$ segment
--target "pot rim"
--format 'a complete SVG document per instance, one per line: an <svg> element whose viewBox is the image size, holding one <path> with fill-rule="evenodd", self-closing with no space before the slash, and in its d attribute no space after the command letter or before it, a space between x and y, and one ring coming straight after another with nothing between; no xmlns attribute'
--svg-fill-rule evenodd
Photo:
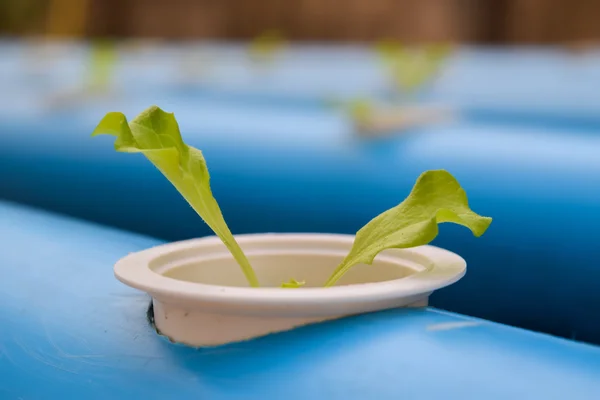
<svg viewBox="0 0 600 400"><path fill-rule="evenodd" d="M244 309L261 307L283 309L290 307L316 307L328 305L357 304L387 301L395 299L421 295L426 296L436 290L454 283L464 276L466 269L466 261L456 254L441 248L428 245L405 249L394 249L389 253L384 252L378 256L400 262L416 264L420 266L414 273L402 278L388 281L328 287L315 287L294 289L273 287L262 287L258 288L212 285L179 280L164 276L150 266L161 257L172 255L176 258L178 252L207 249L207 257L223 252L225 248L219 237L214 236L200 238L168 243L127 255L115 263L114 270L115 277L125 284L148 293L153 297L169 303L206 305L207 308L215 309L220 307ZM312 244L316 255L337 252L344 246L349 251L355 235L302 233L235 234L237 241L247 254L260 254L260 248L263 252L269 252L269 246L291 244ZM247 252L246 247L256 247L253 251Z"/></svg>

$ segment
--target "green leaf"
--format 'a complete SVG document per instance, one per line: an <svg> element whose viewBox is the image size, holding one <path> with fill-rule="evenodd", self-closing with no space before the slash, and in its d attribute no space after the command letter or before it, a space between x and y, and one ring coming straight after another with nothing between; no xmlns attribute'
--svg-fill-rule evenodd
<svg viewBox="0 0 600 400"><path fill-rule="evenodd" d="M128 124L125 114L114 112L108 113L101 121L94 131L92 135L105 134L116 136L114 145L116 150L122 152L141 152L170 181L185 199L224 243L241 267L250 285L254 287L259 286L257 278L248 260L235 240L226 223L217 202L213 196L210 186L210 177L205 160L200 150L185 144L182 139L177 121L172 113L167 113L154 105L143 112Z"/></svg>
<svg viewBox="0 0 600 400"><path fill-rule="evenodd" d="M438 224L448 222L462 225L470 229L475 236L480 237L487 229L491 222L491 218L481 216L472 211L469 207L466 194L458 182L449 172L442 170L432 170L424 173L420 176L408 197L396 207L386 211L373 219L357 232L353 245L349 253L336 269L324 286L332 286L352 267L358 264L371 264L377 254L386 249L393 248L408 248L428 244L438 235Z"/></svg>
<svg viewBox="0 0 600 400"><path fill-rule="evenodd" d="M450 53L451 47L445 44L425 46L418 48L410 48L402 46L400 43L390 41L378 43L377 51L383 63L389 71L398 89L410 93L432 80L441 68L444 62Z"/></svg>
<svg viewBox="0 0 600 400"><path fill-rule="evenodd" d="M109 87L111 79L113 75L117 57L117 53L116 46L110 41L107 40L103 41L97 41L92 43L91 47L90 64L88 70L88 80L89 90L94 91L101 91L105 90Z"/></svg>
<svg viewBox="0 0 600 400"><path fill-rule="evenodd" d="M287 282L282 283L281 287L284 288L299 288L305 285L305 281L296 281L295 279L291 279Z"/></svg>
<svg viewBox="0 0 600 400"><path fill-rule="evenodd" d="M374 108L372 104L369 100L365 99L356 99L348 103L347 107L351 117L359 125L363 125L368 123L372 117L374 112Z"/></svg>
<svg viewBox="0 0 600 400"><path fill-rule="evenodd" d="M272 62L274 59L276 54L282 50L285 46L285 41L281 33L275 30L271 30L265 32L252 40L249 46L249 54L252 60L261 63L265 63Z"/></svg>

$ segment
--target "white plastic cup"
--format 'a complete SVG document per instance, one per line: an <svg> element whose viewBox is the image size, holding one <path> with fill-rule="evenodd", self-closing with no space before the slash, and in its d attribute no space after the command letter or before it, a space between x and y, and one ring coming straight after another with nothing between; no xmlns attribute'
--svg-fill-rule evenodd
<svg viewBox="0 0 600 400"><path fill-rule="evenodd" d="M261 288L249 288L240 268L219 238L209 237L166 244L128 255L117 262L114 269L116 277L125 284L149 293L153 300L155 324L158 331L173 341L196 347L214 346L253 338L316 322L357 314L392 308L427 305L429 295L436 290L456 282L466 273L466 262L456 254L433 246L387 250L378 255L372 265L359 265L352 268L334 287L326 288L322 287L335 268L351 248L354 236L325 234L255 234L235 236L254 268L261 284ZM278 287L292 278L306 282L305 287L292 289Z"/></svg>

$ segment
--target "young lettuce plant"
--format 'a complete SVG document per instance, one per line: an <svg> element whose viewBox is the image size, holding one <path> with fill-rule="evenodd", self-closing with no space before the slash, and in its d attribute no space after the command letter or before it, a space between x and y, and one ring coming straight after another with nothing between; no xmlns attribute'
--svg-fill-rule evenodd
<svg viewBox="0 0 600 400"><path fill-rule="evenodd" d="M124 114L116 112L108 113L100 122L93 134L111 134L116 136L115 149L121 152L141 152L158 168L223 242L237 261L251 286L259 287L258 279L248 260L231 233L210 188L210 176L201 151L185 144L182 139L178 125L173 115L153 106L128 123ZM478 215L469 208L466 194L458 182L449 172L442 170L425 171L417 180L409 196L400 204L374 218L357 232L353 245L349 253L337 267L324 286L331 287L350 269L357 264L370 264L381 251L392 248L409 248L430 243L438 235L438 224L448 222L465 226L477 237L481 236L491 224L491 218ZM292 279L280 286L287 288L299 288L305 283Z"/></svg>
<svg viewBox="0 0 600 400"><path fill-rule="evenodd" d="M252 40L248 49L249 53L250 59L259 64L266 65L273 62L278 53L279 53L285 48L286 42L281 33L275 30L271 30L263 33Z"/></svg>
<svg viewBox="0 0 600 400"><path fill-rule="evenodd" d="M185 144L182 139L177 121L172 113L167 113L154 105L143 112L129 123L124 114L117 112L108 113L99 123L92 135L109 134L116 136L114 146L117 151L129 153L142 153L175 187L184 198L223 242L241 267L250 285L258 288L259 283L255 273L248 260L230 231L223 217L218 204L211 191L209 174L205 160L201 151Z"/></svg>
<svg viewBox="0 0 600 400"><path fill-rule="evenodd" d="M408 197L400 204L384 212L373 219L357 232L353 245L349 253L334 271L326 283L326 287L332 286L351 268L358 264L372 264L375 256L385 249L396 248L410 248L430 243L438 235L438 223L450 222L467 227L477 237L481 236L491 224L492 218L479 216L469 208L466 193L455 178L448 172L444 170L431 170L420 175Z"/></svg>
<svg viewBox="0 0 600 400"><path fill-rule="evenodd" d="M410 48L402 45L396 42L385 41L378 44L376 49L384 66L388 69L397 89L404 94L412 94L418 89L432 80L441 69L444 63L450 54L451 50L451 46L443 44L426 46L418 48Z"/></svg>

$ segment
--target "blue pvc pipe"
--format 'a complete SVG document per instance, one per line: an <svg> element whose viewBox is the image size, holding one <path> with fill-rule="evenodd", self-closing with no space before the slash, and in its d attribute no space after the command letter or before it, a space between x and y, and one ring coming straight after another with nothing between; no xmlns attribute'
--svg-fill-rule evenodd
<svg viewBox="0 0 600 400"><path fill-rule="evenodd" d="M172 344L157 335L146 319L149 300L145 294L124 286L113 277L112 264L126 254L157 244L157 240L6 203L0 201L0 275L0 377L0 397L4 399L31 398L141 399L192 398L217 400L235 398L268 400L283 399L437 399L557 399L596 400L600 395L600 348L432 309L396 310L369 314L311 326L242 343L198 350Z"/></svg>
<svg viewBox="0 0 600 400"><path fill-rule="evenodd" d="M401 136L374 141L357 138L346 120L333 113L301 111L272 114L267 110L224 107L208 103L180 104L173 102L164 107L177 112L186 141L204 151L211 173L214 192L234 233L261 232L327 232L352 233L377 214L400 202L408 193L417 176L426 169L445 168L454 174L466 189L473 209L495 219L487 235L476 240L463 228L445 225L436 244L461 254L469 263L469 273L460 283L433 297L433 304L441 308L566 337L600 343L600 321L595 316L600 305L597 229L600 222L600 135L572 136L568 133L461 124L418 129ZM35 121L2 127L0 138L0 197L171 240L211 234L207 228L171 186L142 156L116 154L112 149L112 139L87 137L103 113L92 110L72 118L49 117L42 124ZM125 111L141 111L141 105L132 102L125 106Z"/></svg>
<svg viewBox="0 0 600 400"><path fill-rule="evenodd" d="M246 43L198 43L182 46L160 46L139 51L120 47L112 78L112 84L121 95L137 94L146 97L167 92L197 100L211 100L237 104L241 102L248 104L262 103L274 108L320 108L327 99L348 100L355 98L379 98L392 89L391 80L373 48L361 46L292 45L276 57L273 63L258 68L249 57ZM600 101L597 89L600 85L600 50L577 54L552 47L489 48L464 46L457 48L445 63L440 76L423 90L417 101L441 103L457 108L464 117L472 121L531 124L535 126L550 127L560 124L564 127L600 127ZM53 43L60 53L46 52L22 42L0 41L0 53L6 55L0 62L0 85L3 89L3 96L0 100L0 114L13 108L26 112L30 108L35 108L52 92L80 90L89 78L91 47L85 43ZM188 66L195 75L186 80L183 65L191 61L196 63Z"/></svg>

